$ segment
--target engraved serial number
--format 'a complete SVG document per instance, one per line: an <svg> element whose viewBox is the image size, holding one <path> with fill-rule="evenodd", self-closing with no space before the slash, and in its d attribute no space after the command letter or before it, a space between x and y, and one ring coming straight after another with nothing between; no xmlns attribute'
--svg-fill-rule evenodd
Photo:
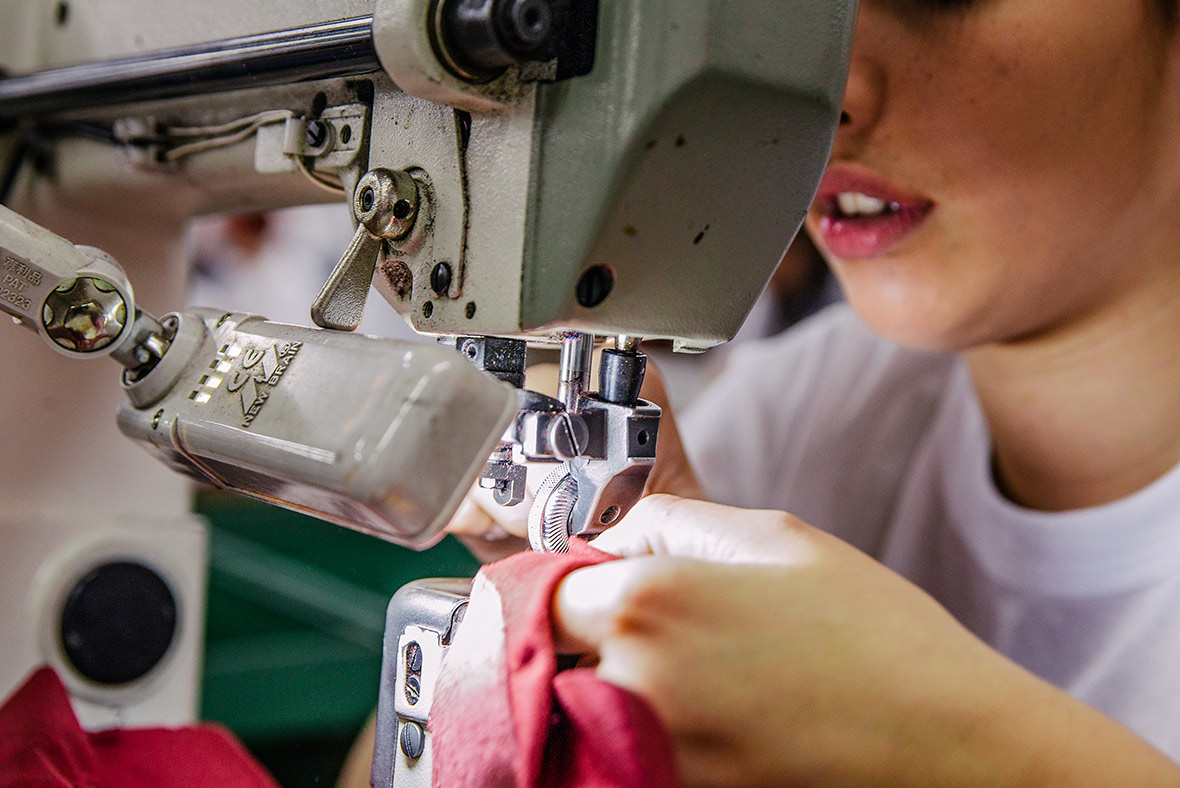
<svg viewBox="0 0 1180 788"><path fill-rule="evenodd" d="M5 286L0 285L0 300L6 301L22 311L28 311L31 306L30 300Z"/></svg>

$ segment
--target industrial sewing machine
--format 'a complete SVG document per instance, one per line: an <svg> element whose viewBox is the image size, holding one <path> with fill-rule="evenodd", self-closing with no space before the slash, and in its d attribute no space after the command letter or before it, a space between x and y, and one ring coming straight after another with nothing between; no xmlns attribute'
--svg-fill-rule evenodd
<svg viewBox="0 0 1180 788"><path fill-rule="evenodd" d="M0 9L0 204L0 307L30 330L0 332L0 501L0 695L40 661L58 666L88 724L182 722L194 714L205 534L188 510L187 481L152 460L134 441L181 473L414 547L432 542L476 479L509 506L524 498L524 460L555 463L529 514L533 547L554 550L615 523L638 498L654 458L660 409L638 397L644 369L640 338L671 339L679 351L698 352L733 337L798 228L825 165L840 108L855 13L855 0L313 0L286 3L2 0ZM184 287L183 229L193 215L334 201L351 204L357 234L310 311L319 328L276 325L256 316L215 310L174 313ZM429 762L415 738L429 709L427 681L462 606L462 588L442 585L387 634L383 743L379 736L375 784L428 780ZM83 626L94 599L126 605L136 621L152 620L134 659L94 653ZM371 286L420 332L445 337L447 346L415 346L348 333L358 325ZM522 390L526 341L561 347L561 390L556 398ZM604 338L597 391L589 379L592 353ZM431 649L404 634L412 627L434 637Z"/></svg>

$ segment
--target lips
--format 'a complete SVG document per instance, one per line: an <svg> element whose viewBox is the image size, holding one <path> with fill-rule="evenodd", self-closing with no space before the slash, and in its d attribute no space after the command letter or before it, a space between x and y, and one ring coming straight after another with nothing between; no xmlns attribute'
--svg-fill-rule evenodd
<svg viewBox="0 0 1180 788"><path fill-rule="evenodd" d="M829 168L820 186L813 209L818 213L818 229L828 250L838 258L847 260L864 259L883 256L900 244L921 226L935 206L932 200L900 188L875 176L854 170L844 165L836 165Z"/></svg>

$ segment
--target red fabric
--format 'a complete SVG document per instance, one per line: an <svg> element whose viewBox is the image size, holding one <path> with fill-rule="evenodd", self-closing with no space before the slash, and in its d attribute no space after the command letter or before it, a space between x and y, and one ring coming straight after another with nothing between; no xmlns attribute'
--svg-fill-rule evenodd
<svg viewBox="0 0 1180 788"><path fill-rule="evenodd" d="M653 709L640 697L597 678L593 669L579 668L558 672L551 631L550 604L557 583L572 570L614 558L576 541L567 555L525 553L485 567L477 578L465 619L445 660L430 713L434 784L451 788L678 788L670 739Z"/></svg>
<svg viewBox="0 0 1180 788"><path fill-rule="evenodd" d="M223 788L279 788L276 784L227 731L210 725L175 729L111 730L89 733L81 728L71 708L66 690L53 670L41 667L0 709L0 788L177 788L208 785Z"/></svg>

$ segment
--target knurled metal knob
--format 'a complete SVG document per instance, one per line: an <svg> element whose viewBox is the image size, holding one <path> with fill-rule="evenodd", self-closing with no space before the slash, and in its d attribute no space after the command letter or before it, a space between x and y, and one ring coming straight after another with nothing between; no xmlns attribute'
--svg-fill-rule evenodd
<svg viewBox="0 0 1180 788"><path fill-rule="evenodd" d="M59 346L72 352L87 353L100 351L112 344L122 333L127 323L127 304L115 287L104 280L92 277L81 277L64 282L47 297L43 307L42 321L47 334Z"/></svg>
<svg viewBox="0 0 1180 788"><path fill-rule="evenodd" d="M570 520L578 498L578 484L570 473L568 464L563 464L546 476L537 492L528 520L528 533L530 545L534 551L561 553L568 552L571 535Z"/></svg>

